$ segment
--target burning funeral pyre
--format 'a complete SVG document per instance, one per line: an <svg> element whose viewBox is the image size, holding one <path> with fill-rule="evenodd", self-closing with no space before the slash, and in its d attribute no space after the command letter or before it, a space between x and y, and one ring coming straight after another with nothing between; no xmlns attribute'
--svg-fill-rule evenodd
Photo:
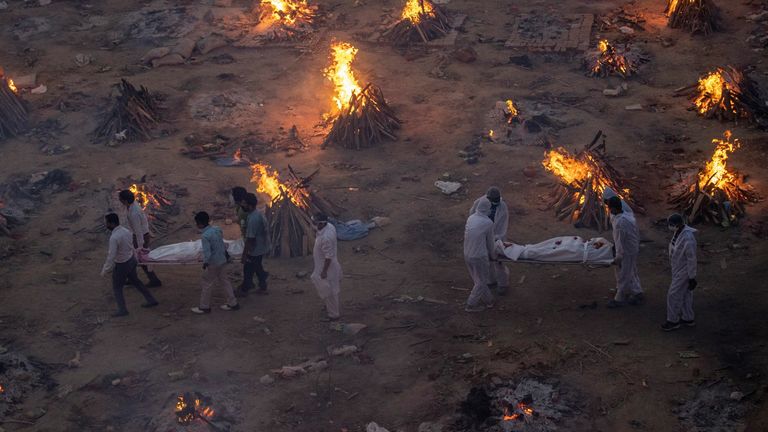
<svg viewBox="0 0 768 432"><path fill-rule="evenodd" d="M178 396L174 410L179 424L185 425L189 425L197 419L201 419L208 424L215 416L215 410L210 406L210 402L206 400L203 396L195 392L194 395L191 393L186 393Z"/></svg>
<svg viewBox="0 0 768 432"><path fill-rule="evenodd" d="M602 200L603 193L606 188L610 188L632 207L636 207L629 190L622 182L622 175L608 163L606 156L604 136L600 130L591 143L575 155L570 154L567 150L561 147L548 151L542 163L545 169L553 173L560 179L552 193L553 199L550 206L555 209L558 220L568 218L577 227L585 227L594 228L601 231L610 228L610 215ZM603 143L597 143L603 136Z"/></svg>
<svg viewBox="0 0 768 432"><path fill-rule="evenodd" d="M330 215L336 215L336 207L328 201L309 189L309 184L312 178L316 175L317 171L304 178L299 177L289 165L289 180L285 183L280 181L278 173L266 164L256 163L251 166L251 182L255 184L257 192L267 195L270 199L267 208L266 215L269 225L269 235L271 248L270 255L274 257L293 257L310 255L314 241L314 231L312 226L311 217L314 213L320 212Z"/></svg>
<svg viewBox="0 0 768 432"><path fill-rule="evenodd" d="M760 90L755 82L748 77L745 73L730 66L718 68L699 79L697 84L680 89L679 92L696 88L692 98L693 108L702 116L706 118L716 118L722 121L745 121L749 123L754 123L763 128L768 127L768 106L764 103Z"/></svg>
<svg viewBox="0 0 768 432"><path fill-rule="evenodd" d="M591 77L605 77L613 75L618 75L625 78L637 74L640 65L648 61L647 57L640 53L632 50L627 44L622 48L613 45L603 38L598 42L597 49L587 53L584 60L584 66L587 70L587 75Z"/></svg>
<svg viewBox="0 0 768 432"><path fill-rule="evenodd" d="M130 83L122 78L118 86L118 94L111 109L106 114L95 132L97 137L108 140L125 141L147 140L151 138L150 132L153 127L159 123L159 116L158 97L142 86L138 90Z"/></svg>
<svg viewBox="0 0 768 432"><path fill-rule="evenodd" d="M278 40L283 41L300 39L313 31L312 24L317 10L317 6L310 6L306 0L261 0L259 11L260 21L256 29L256 33L262 35L269 40Z"/></svg>
<svg viewBox="0 0 768 432"><path fill-rule="evenodd" d="M717 8L711 0L669 0L665 12L668 17L668 26L671 28L680 28L692 33L698 33L707 34L719 29L719 12Z"/></svg>
<svg viewBox="0 0 768 432"><path fill-rule="evenodd" d="M370 83L361 89L351 66L358 50L349 43L340 42L332 44L332 65L324 70L325 76L335 85L334 108L328 119L332 123L331 128L322 145L324 147L332 143L348 148L359 149L380 143L386 138L396 140L396 130L400 128L401 121L395 116L394 112L388 105L380 88Z"/></svg>
<svg viewBox="0 0 768 432"><path fill-rule="evenodd" d="M28 129L29 117L28 112L18 94L18 90L11 78L5 75L3 70L0 66L0 140L18 135Z"/></svg>
<svg viewBox="0 0 768 432"><path fill-rule="evenodd" d="M156 183L147 181L143 176L138 182L129 178L119 179L117 190L113 195L113 200L111 204L111 209L124 209L123 205L117 201L117 195L120 190L126 189L131 191L147 216L152 237L159 237L168 234L173 223L172 217L180 214L180 207L178 203L178 198L188 195L188 189L174 185L166 185L162 186ZM93 231L103 230L103 222L100 217L99 224Z"/></svg>
<svg viewBox="0 0 768 432"><path fill-rule="evenodd" d="M692 224L703 220L726 227L730 225L746 212L745 204L758 202L758 196L752 187L744 182L744 177L727 169L727 160L730 154L740 147L739 139L732 139L731 131L725 131L723 139L712 139L715 149L712 158L696 173L687 180L681 181L677 186L683 190L673 191L670 203L680 210Z"/></svg>
<svg viewBox="0 0 768 432"><path fill-rule="evenodd" d="M430 0L406 0L406 3L402 11L400 19L396 24L384 33L384 37L396 46L402 46L421 41L425 43L430 41L447 35L450 30L447 13L438 5L433 4Z"/></svg>

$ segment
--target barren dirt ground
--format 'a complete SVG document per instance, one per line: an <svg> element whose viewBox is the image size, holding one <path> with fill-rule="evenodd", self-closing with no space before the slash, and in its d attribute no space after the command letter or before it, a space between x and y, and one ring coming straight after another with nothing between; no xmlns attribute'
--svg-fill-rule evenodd
<svg viewBox="0 0 768 432"><path fill-rule="evenodd" d="M451 59L452 47L401 54L387 45L367 42L363 36L381 22L381 15L402 5L395 0L322 0L325 35L313 50L304 53L288 48L222 48L177 66L146 68L139 63L145 51L173 40L133 34L115 41L119 29L140 26L132 12L180 7L210 8L206 1L54 1L48 5L12 0L0 14L0 63L11 77L35 72L48 89L44 95L25 94L35 125L52 118L67 128L47 139L70 148L60 155L44 155L34 134L0 142L0 180L57 168L70 172L77 187L50 196L12 238L0 238L0 346L34 358L51 379L25 395L0 422L0 430L69 431L174 431L174 396L189 390L206 394L232 431L362 431L371 420L393 431L415 432L422 422L438 422L450 430L454 414L473 386L530 376L553 381L578 402L577 414L558 425L558 430L609 431L768 430L766 312L766 241L747 228L767 219L764 202L749 207L745 223L729 230L699 225L700 288L695 293L698 327L662 334L668 276L666 227L653 223L669 214L664 187L676 180L675 164L699 163L711 156L711 140L730 127L746 144L730 160L762 195L768 195L766 137L756 129L698 118L674 92L717 64L755 65L753 76L766 86L765 53L752 51L744 41L751 27L744 18L759 2L720 1L727 30L704 38L665 28L662 0L637 0L634 6L646 16L645 29L625 38L650 53L651 59L621 98L606 98L601 91L622 81L584 77L580 54L530 54L534 67L529 71L507 63L508 56L526 53L503 47L515 15L525 12L606 14L627 2L594 0L451 0L448 9L469 16L456 46L473 46L479 58L471 64ZM312 186L345 209L342 219L388 216L393 223L361 240L338 244L345 275L342 288L343 322L366 324L369 329L354 337L329 329L310 281L295 275L311 269L311 258L267 260L272 279L269 296L248 296L237 313L190 314L198 299L199 267L159 267L164 286L154 290L161 305L153 310L140 309L137 292L126 288L130 317L113 320L110 280L98 277L108 244L106 233L92 232L120 178L130 177L187 187L170 234L154 241L158 245L198 238L191 217L198 210L214 211L229 238L237 237L236 228L224 222L228 188L249 183L249 169L220 167L207 159L192 160L180 154L186 135L219 133L236 138L252 133L266 143L294 124L310 146L294 155L279 150L260 153L258 159L284 171L289 163L303 175L321 168ZM570 120L554 137L555 144L577 150L603 129L614 165L633 181L632 189L648 212L638 217L643 239L639 272L647 297L646 305L616 310L604 308L614 285L613 270L571 266L511 266L512 291L492 311L467 315L462 306L471 284L462 259L461 239L469 205L492 184L500 186L511 209L510 240L532 243L558 235L599 235L558 221L544 206L553 178L541 168L542 147L485 143L479 163L469 166L456 154L485 129L485 116L496 101L508 98L551 105ZM361 81L379 84L404 123L398 141L361 151L321 147L312 129L331 105L332 88L322 75L332 38L353 42L360 50L354 65ZM149 141L106 146L92 141L92 132L109 103L110 87L123 77L165 95L165 134ZM356 343L365 355L329 358L328 369L265 385L259 379L272 370L326 354L326 346ZM734 408L734 421L682 419L679 410L710 388L723 389L713 406ZM224 92L248 100L216 120L196 118L194 107ZM461 192L444 196L432 184L445 173L464 183ZM442 79L430 74L442 53L449 54ZM592 37L619 38L619 32L594 30ZM657 109L625 112L624 106L639 103ZM77 66L76 54L93 56L90 65ZM403 295L442 301L396 302ZM214 427L198 421L187 430L207 430ZM727 397L736 390L745 396L737 403ZM66 366L79 351L80 367ZM524 167L535 167L535 177L524 176ZM681 358L680 352L696 352L696 358Z"/></svg>

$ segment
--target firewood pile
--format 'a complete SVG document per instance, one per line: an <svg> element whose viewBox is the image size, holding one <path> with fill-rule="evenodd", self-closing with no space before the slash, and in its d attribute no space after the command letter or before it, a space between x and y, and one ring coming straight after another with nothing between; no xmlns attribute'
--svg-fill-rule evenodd
<svg viewBox="0 0 768 432"><path fill-rule="evenodd" d="M561 147L548 151L542 163L545 169L557 175L559 179L551 194L552 198L548 208L554 208L558 220L569 219L574 226L592 228L602 231L610 228L610 214L603 202L602 194L606 188L610 188L634 209L643 210L633 200L623 181L623 177L607 160L604 134L600 130L591 143L575 155L570 154L567 150Z"/></svg>
<svg viewBox="0 0 768 432"><path fill-rule="evenodd" d="M428 0L407 0L400 19L394 25L384 32L382 36L396 46L403 46L420 41L424 43L446 36L451 30L447 13L444 9Z"/></svg>
<svg viewBox="0 0 768 432"><path fill-rule="evenodd" d="M323 142L322 147L332 144L336 144L348 148L357 150L381 143L386 138L396 141L396 130L400 128L401 121L397 117L392 109L387 103L380 88L370 83L359 92L354 92L348 102L333 119L331 129Z"/></svg>
<svg viewBox="0 0 768 432"><path fill-rule="evenodd" d="M646 56L637 50L632 50L628 44L621 47L612 45L605 39L599 41L596 49L587 53L584 59L584 66L587 71L587 76L594 77L605 77L613 75L617 75L626 78L637 74L640 66L650 60Z"/></svg>
<svg viewBox="0 0 768 432"><path fill-rule="evenodd" d="M271 41L290 41L303 38L314 31L312 24L318 9L317 6L309 5L307 0L262 0L260 6L260 13L259 11L260 22L255 31L260 34L261 38Z"/></svg>
<svg viewBox="0 0 768 432"><path fill-rule="evenodd" d="M21 134L27 130L29 126L29 114L23 102L17 93L17 91L11 79L3 75L2 67L0 69L0 140Z"/></svg>
<svg viewBox="0 0 768 432"><path fill-rule="evenodd" d="M712 0L669 0L665 13L668 17L668 26L671 28L677 28L682 29L694 34L700 33L705 35L720 29L719 16L719 11Z"/></svg>
<svg viewBox="0 0 768 432"><path fill-rule="evenodd" d="M151 138L151 129L159 123L160 115L157 96L142 85L138 90L130 83L122 78L118 86L118 94L111 109L106 114L95 132L97 137L109 140L126 141L147 140Z"/></svg>
<svg viewBox="0 0 768 432"><path fill-rule="evenodd" d="M739 139L732 139L731 131L726 131L723 139L712 139L715 149L711 159L694 174L676 184L677 189L672 192L669 203L682 212L690 223L707 222L727 227L731 225L746 213L746 204L758 202L759 197L751 185L746 184L743 176L727 168L728 155L740 147Z"/></svg>
<svg viewBox="0 0 768 432"><path fill-rule="evenodd" d="M705 118L715 118L721 121L728 121L754 123L761 127L768 127L768 108L757 84L742 71L730 66L719 67L714 71L699 79L698 83L676 90L677 94L693 91L691 99L693 104L692 108Z"/></svg>

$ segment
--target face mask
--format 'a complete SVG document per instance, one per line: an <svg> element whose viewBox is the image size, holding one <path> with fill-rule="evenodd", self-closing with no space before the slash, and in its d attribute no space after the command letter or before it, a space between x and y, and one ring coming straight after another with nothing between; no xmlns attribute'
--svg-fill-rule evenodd
<svg viewBox="0 0 768 432"><path fill-rule="evenodd" d="M678 227L670 225L668 225L668 227L669 231L674 232L676 232L678 228Z"/></svg>

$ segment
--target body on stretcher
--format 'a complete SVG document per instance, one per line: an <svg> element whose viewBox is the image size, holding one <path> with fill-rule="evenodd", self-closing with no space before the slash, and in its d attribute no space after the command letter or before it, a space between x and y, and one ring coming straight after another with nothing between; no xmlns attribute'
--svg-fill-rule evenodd
<svg viewBox="0 0 768 432"><path fill-rule="evenodd" d="M159 247L152 250L139 250L137 254L139 263L145 265L176 265L199 264L203 262L202 243L200 239L195 241L185 242L172 244ZM242 239L236 240L225 240L227 251L231 259L239 259L242 255L244 248L244 243Z"/></svg>
<svg viewBox="0 0 768 432"><path fill-rule="evenodd" d="M504 242L498 239L496 243L498 258L501 261L524 263L557 264L581 264L597 266L610 266L614 259L613 244L609 241L600 237L587 240L577 236L569 236L567 237L557 237L546 240L540 243L523 245Z"/></svg>

